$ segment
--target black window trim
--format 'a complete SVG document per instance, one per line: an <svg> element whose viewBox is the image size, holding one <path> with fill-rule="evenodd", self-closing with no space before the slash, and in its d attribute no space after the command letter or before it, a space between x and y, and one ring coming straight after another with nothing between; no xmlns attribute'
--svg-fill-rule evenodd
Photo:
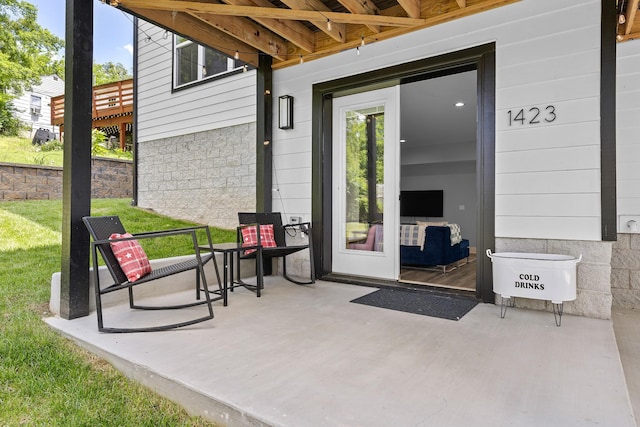
<svg viewBox="0 0 640 427"><path fill-rule="evenodd" d="M171 93L178 92L196 87L210 82L215 81L253 70L255 68L247 64L246 64L233 70L216 74L205 78L181 85L176 87L175 75L176 47L176 42L175 38L177 35L173 33L173 37L171 50L172 54L171 71ZM193 43L199 46L207 46L190 40ZM223 52L217 51L223 54Z"/></svg>

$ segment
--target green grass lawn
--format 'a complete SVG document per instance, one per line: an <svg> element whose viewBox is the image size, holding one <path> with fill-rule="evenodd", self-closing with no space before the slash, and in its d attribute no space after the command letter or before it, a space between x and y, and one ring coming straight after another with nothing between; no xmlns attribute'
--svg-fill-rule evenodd
<svg viewBox="0 0 640 427"><path fill-rule="evenodd" d="M61 167L63 164L63 151L59 150L55 151L42 151L40 146L32 145L32 141L28 139L16 137L0 136L0 162L47 166L57 166ZM105 157L128 159L132 158L131 153L127 153L116 150L110 151L104 149L100 156Z"/></svg>
<svg viewBox="0 0 640 427"><path fill-rule="evenodd" d="M17 202L0 202L0 351L0 426L26 425L31 426L103 426L188 426L211 425L202 419L188 416L181 407L156 395L122 375L106 362L81 349L49 328L41 318L48 316L51 274L60 270L62 201L21 201ZM189 226L194 224L157 215L129 205L129 200L117 199L92 200L92 215L118 214L127 230L133 233L137 232ZM188 250L190 242L173 240L160 245L144 247L150 258L164 257ZM215 243L235 240L235 231L211 229Z"/></svg>

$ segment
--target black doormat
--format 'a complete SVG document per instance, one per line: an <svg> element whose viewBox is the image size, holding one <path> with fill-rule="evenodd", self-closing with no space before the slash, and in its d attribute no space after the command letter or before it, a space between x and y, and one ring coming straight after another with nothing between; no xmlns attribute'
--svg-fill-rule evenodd
<svg viewBox="0 0 640 427"><path fill-rule="evenodd" d="M468 298L446 295L423 291L410 291L394 289L380 289L376 291L353 300L350 302L399 311L441 318L451 320L459 320L474 307L477 305L478 301Z"/></svg>

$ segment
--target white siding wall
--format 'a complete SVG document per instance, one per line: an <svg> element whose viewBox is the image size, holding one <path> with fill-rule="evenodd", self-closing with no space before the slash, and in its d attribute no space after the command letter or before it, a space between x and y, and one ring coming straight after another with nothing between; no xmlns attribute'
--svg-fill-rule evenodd
<svg viewBox="0 0 640 427"><path fill-rule="evenodd" d="M255 122L256 115L255 70L238 74L177 91L172 93L172 36L164 38L164 30L140 20L139 24L138 39L139 54L138 59L138 142L143 143L148 141L228 127ZM151 41L145 41L149 35Z"/></svg>
<svg viewBox="0 0 640 427"><path fill-rule="evenodd" d="M523 0L518 3L410 34L363 47L359 56L351 51L274 72L274 99L283 94L295 95L294 130L281 131L274 120L274 209L311 219L311 112L312 84L455 51L490 42L496 42L496 237L507 237L600 240L599 74L600 70L600 2L596 0ZM534 126L508 126L507 112L512 109L551 106L556 106L557 119L553 123Z"/></svg>
<svg viewBox="0 0 640 427"><path fill-rule="evenodd" d="M34 136L37 129L42 128L47 129L51 131L55 131L57 137L59 137L59 133L58 128L51 125L51 109L50 105L51 101L51 97L45 94L33 91L35 92L25 92L21 97L17 98L12 102L16 112L15 116L29 127L29 132L28 137L31 138ZM31 95L39 96L41 99L41 109L40 114L32 114L30 109Z"/></svg>
<svg viewBox="0 0 640 427"><path fill-rule="evenodd" d="M617 151L617 198L618 204L617 209L619 215L640 216L640 143L638 135L640 135L640 41L632 41L618 44L617 60L617 133L616 137Z"/></svg>
<svg viewBox="0 0 640 427"><path fill-rule="evenodd" d="M34 86L31 90L27 90L19 97L12 102L15 109L15 116L30 128L27 136L32 139L37 129L42 128L55 132L57 138L59 138L59 127L51 125L51 97L64 94L64 81L54 75L41 77L41 84ZM41 99L41 110L39 114L31 114L31 95L39 96Z"/></svg>

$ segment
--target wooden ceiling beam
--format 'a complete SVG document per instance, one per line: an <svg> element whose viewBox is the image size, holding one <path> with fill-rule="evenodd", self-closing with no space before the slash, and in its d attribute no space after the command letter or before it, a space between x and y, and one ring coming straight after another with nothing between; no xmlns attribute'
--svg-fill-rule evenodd
<svg viewBox="0 0 640 427"><path fill-rule="evenodd" d="M455 10L433 16L424 20L426 22L421 26L410 28L395 28L383 31L378 34L365 35L365 43L367 44L388 39L409 33L413 31L434 26L460 18L503 6L521 1L521 0L488 0L474 5L469 5L463 9L455 7ZM330 44L325 40L316 39L316 51L311 55L307 57L302 53L289 55L290 59L286 61L278 62L274 62L272 69L280 69L295 65L300 62L299 55L306 61L324 57L358 47L361 43L360 31L349 31L348 40L343 44L339 45L334 43ZM400 6L396 6L381 11L381 13L395 13L393 9ZM366 55L366 46L360 48L362 54Z"/></svg>
<svg viewBox="0 0 640 427"><path fill-rule="evenodd" d="M314 12L318 14L315 19L309 19L310 22L323 32L339 43L345 42L346 26L344 23L330 22L323 12L327 13L332 11L319 0L283 0L283 3L293 11L298 12L305 11Z"/></svg>
<svg viewBox="0 0 640 427"><path fill-rule="evenodd" d="M250 6L238 6L234 5L205 3L194 1L157 0L120 0L119 4L126 9L138 8L138 9L161 10L172 12L200 13L220 15L241 16L252 18L266 18L305 21L313 21L327 23L328 19L334 24L349 24L376 25L394 27L413 27L425 24L423 19L393 16L356 14L326 11L289 9L281 8L269 8ZM286 0L286 3L310 3L319 2L319 0ZM322 27L327 25L319 25Z"/></svg>
<svg viewBox="0 0 640 427"><path fill-rule="evenodd" d="M313 52L315 49L315 37L314 33L300 22L296 21L287 21L278 19L264 18L254 18L255 21L302 49L308 52ZM267 0L222 0L228 4L249 6L270 7L277 7Z"/></svg>
<svg viewBox="0 0 640 427"><path fill-rule="evenodd" d="M640 39L640 32L634 32L636 33L632 33L624 35L618 35L618 36L617 40L620 42L631 40Z"/></svg>
<svg viewBox="0 0 640 427"><path fill-rule="evenodd" d="M253 47L208 25L205 23L188 15L181 13L174 14L169 11L154 10L138 8L122 8L130 13L143 19L196 42L210 47L228 55L233 55L237 50L242 61L255 67L258 67L258 63L259 51Z"/></svg>
<svg viewBox="0 0 640 427"><path fill-rule="evenodd" d="M627 4L625 15L625 29L624 34L628 36L631 32L635 21L635 19L638 9L638 7L640 0L630 0Z"/></svg>
<svg viewBox="0 0 640 427"><path fill-rule="evenodd" d="M274 57L275 59L282 60L286 59L286 40L274 33L251 20L244 18L233 16L224 16L208 14L194 13L188 14L229 35L234 37L255 48Z"/></svg>
<svg viewBox="0 0 640 427"><path fill-rule="evenodd" d="M420 18L421 8L421 0L398 0L399 5L404 9L409 17L414 18Z"/></svg>
<svg viewBox="0 0 640 427"><path fill-rule="evenodd" d="M371 1L363 0L338 0L344 7L352 13L359 14L375 15L379 15L379 10L375 4ZM370 30L375 33L380 33L380 26L376 25L366 25Z"/></svg>
<svg viewBox="0 0 640 427"><path fill-rule="evenodd" d="M462 17L476 14L512 3L518 2L522 0L488 0L475 2L468 4L463 8L458 7L447 0L424 0L422 4L421 16L425 17L427 23L422 27L432 26L431 22L441 23Z"/></svg>
<svg viewBox="0 0 640 427"><path fill-rule="evenodd" d="M300 63L300 59L312 60L360 46L364 38L366 44L391 38L520 1L516 0L481 0L465 1L466 7L460 7L458 0L399 0L400 4L378 11L379 14L343 13L314 9L323 7L318 4L319 0L282 0L290 9L281 6L277 7L268 0L120 0L118 7L195 41L231 55L237 50L242 60L255 66L261 51L274 56L273 69L279 69ZM355 25L343 26L347 30L329 34L326 27L327 19L331 20L333 31L340 24L350 23ZM222 20L223 16L235 17L243 16L244 23L237 29L231 29L238 20ZM315 32L298 21L314 21L322 31ZM362 8L368 0L338 0L343 2L359 1ZM255 33L263 34L259 43L252 39ZM380 26L380 32L376 33L371 29L371 25ZM419 18L406 16L417 15L416 9L420 9ZM176 8L190 13L175 12ZM366 47L360 48L366 56ZM263 37L268 30L270 37Z"/></svg>

